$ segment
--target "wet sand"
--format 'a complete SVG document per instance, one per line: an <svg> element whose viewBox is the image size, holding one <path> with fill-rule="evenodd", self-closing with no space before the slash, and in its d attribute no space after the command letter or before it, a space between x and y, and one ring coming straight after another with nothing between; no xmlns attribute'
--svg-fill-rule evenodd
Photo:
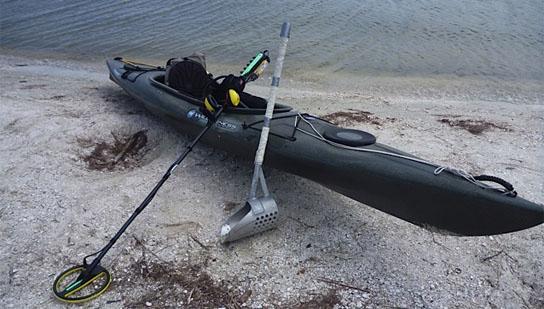
<svg viewBox="0 0 544 309"><path fill-rule="evenodd" d="M246 202L253 164L200 143L101 263L112 272L113 284L103 296L83 304L83 308L176 307L327 308L441 307L536 308L544 306L544 226L493 237L464 237L446 236L428 231L373 209L306 180L272 169L265 169L268 185L280 208L280 224L278 229L224 246L219 243L219 229L223 221ZM0 273L0 307L5 308L58 308L69 307L55 299L50 289L56 276L68 267L81 263L84 256L102 248L117 231L191 139L147 112L108 78L106 64L0 55L0 198ZM278 92L278 101L315 115L326 117L344 126L373 132L381 142L435 162L458 167L476 174L492 174L512 182L521 197L544 204L544 90L539 86L499 85L493 82L459 80L445 81L398 79L363 79L349 83L314 75L301 81L287 72ZM138 131L146 135L114 164L108 163ZM266 97L268 76L245 90Z"/></svg>

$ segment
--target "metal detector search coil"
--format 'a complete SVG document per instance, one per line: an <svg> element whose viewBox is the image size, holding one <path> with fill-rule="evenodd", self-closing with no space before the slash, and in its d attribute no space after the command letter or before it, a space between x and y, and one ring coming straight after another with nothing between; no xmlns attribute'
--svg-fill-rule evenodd
<svg viewBox="0 0 544 309"><path fill-rule="evenodd" d="M112 280L110 273L104 268L99 265L95 266L89 273L88 270L89 265L79 265L68 269L59 275L55 280L53 286L53 291L55 295L59 300L70 303L77 303L87 301L99 296L107 290ZM72 280L74 276L76 279Z"/></svg>

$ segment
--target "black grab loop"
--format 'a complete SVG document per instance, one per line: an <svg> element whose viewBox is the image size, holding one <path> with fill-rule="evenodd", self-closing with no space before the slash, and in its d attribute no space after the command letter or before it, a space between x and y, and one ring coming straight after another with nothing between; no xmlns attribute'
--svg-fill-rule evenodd
<svg viewBox="0 0 544 309"><path fill-rule="evenodd" d="M513 185L508 182L505 180L495 176L485 175L481 175L479 176L475 176L474 179L478 181L485 181L494 182L499 184L503 186L506 190L505 189L505 194L513 197L517 196L517 192L514 189Z"/></svg>
<svg viewBox="0 0 544 309"><path fill-rule="evenodd" d="M53 286L53 291L56 297L63 302L76 303L87 301L99 296L107 290L112 280L110 273L106 269L99 265L97 265L89 272L87 272L89 265L79 265L68 269L59 275L55 280Z"/></svg>

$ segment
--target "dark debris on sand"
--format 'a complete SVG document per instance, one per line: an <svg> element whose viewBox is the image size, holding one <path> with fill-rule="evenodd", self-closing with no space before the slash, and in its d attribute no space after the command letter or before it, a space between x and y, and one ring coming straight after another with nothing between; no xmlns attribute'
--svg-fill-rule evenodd
<svg viewBox="0 0 544 309"><path fill-rule="evenodd" d="M200 255L191 261L166 261L159 257L141 240L134 236L133 245L137 251L141 250L141 255L129 265L113 265L113 273L121 274L122 279L113 284L113 289L130 290L134 293L121 293L125 295L134 294L139 295L133 298L129 296L123 296L119 299L108 300L108 303L123 302L123 308L241 308L251 306L254 292L243 279L236 276L214 280L207 271L209 263L217 262L216 258L213 258L208 250L203 250ZM274 297L267 300L266 306L285 308L307 309L316 308L332 308L343 302L339 292L339 288L335 286L334 288L326 289L323 294L313 294L309 300L291 299L282 302Z"/></svg>
<svg viewBox="0 0 544 309"><path fill-rule="evenodd" d="M355 123L361 123L361 122L374 124L375 125L381 125L384 123L384 119L377 117L373 113L365 111L360 110L348 109L348 111L341 111L321 116L322 119L330 122L336 125L343 126L347 126L351 125ZM397 120L394 118L386 118L385 121L392 122Z"/></svg>
<svg viewBox="0 0 544 309"><path fill-rule="evenodd" d="M96 143L88 139L77 139L80 146L85 147L94 146L94 148L90 154L83 156L83 159L87 164L88 169L93 170L112 170L117 167L127 168L137 165L142 156L145 154L145 147L147 144L148 138L145 130L136 133L130 136L120 137L112 133L114 140L112 143L102 142Z"/></svg>
<svg viewBox="0 0 544 309"><path fill-rule="evenodd" d="M489 129L493 128L500 129L506 131L512 131L511 129L504 125L497 124L490 122L482 120L470 120L472 119L464 120L454 120L446 118L443 118L439 120L439 122L445 123L452 127L459 127L468 131L473 134L478 135Z"/></svg>
<svg viewBox="0 0 544 309"><path fill-rule="evenodd" d="M129 308L218 308L222 307L229 308L240 308L252 296L252 289L242 289L241 285L237 278L217 280L212 279L205 269L211 261L216 261L209 256L207 251L203 251L202 256L193 262L171 261L163 261L140 240L134 237L136 247L142 250L142 255L126 269L116 269L116 272L123 274L123 280L117 283L119 289L141 290L142 294L135 299L123 299L124 307Z"/></svg>

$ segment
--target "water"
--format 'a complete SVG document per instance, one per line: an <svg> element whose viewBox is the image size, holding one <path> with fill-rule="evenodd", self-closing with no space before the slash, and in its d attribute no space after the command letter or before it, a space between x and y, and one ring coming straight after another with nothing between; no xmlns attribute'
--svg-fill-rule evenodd
<svg viewBox="0 0 544 309"><path fill-rule="evenodd" d="M283 21L291 21L292 29L285 66L295 72L321 72L327 74L379 75L386 74L405 76L442 74L446 75L544 81L544 0L453 1L443 0L422 0L314 1L300 0L259 2L230 0L218 1L150 1L72 0L28 1L0 0L1 47L6 50L69 54L76 57L109 58L116 56L139 59L150 59L161 65L168 58L187 55L195 51L205 52L209 62L239 65L240 70L250 57L261 49L269 48L273 57L279 43L279 31Z"/></svg>

